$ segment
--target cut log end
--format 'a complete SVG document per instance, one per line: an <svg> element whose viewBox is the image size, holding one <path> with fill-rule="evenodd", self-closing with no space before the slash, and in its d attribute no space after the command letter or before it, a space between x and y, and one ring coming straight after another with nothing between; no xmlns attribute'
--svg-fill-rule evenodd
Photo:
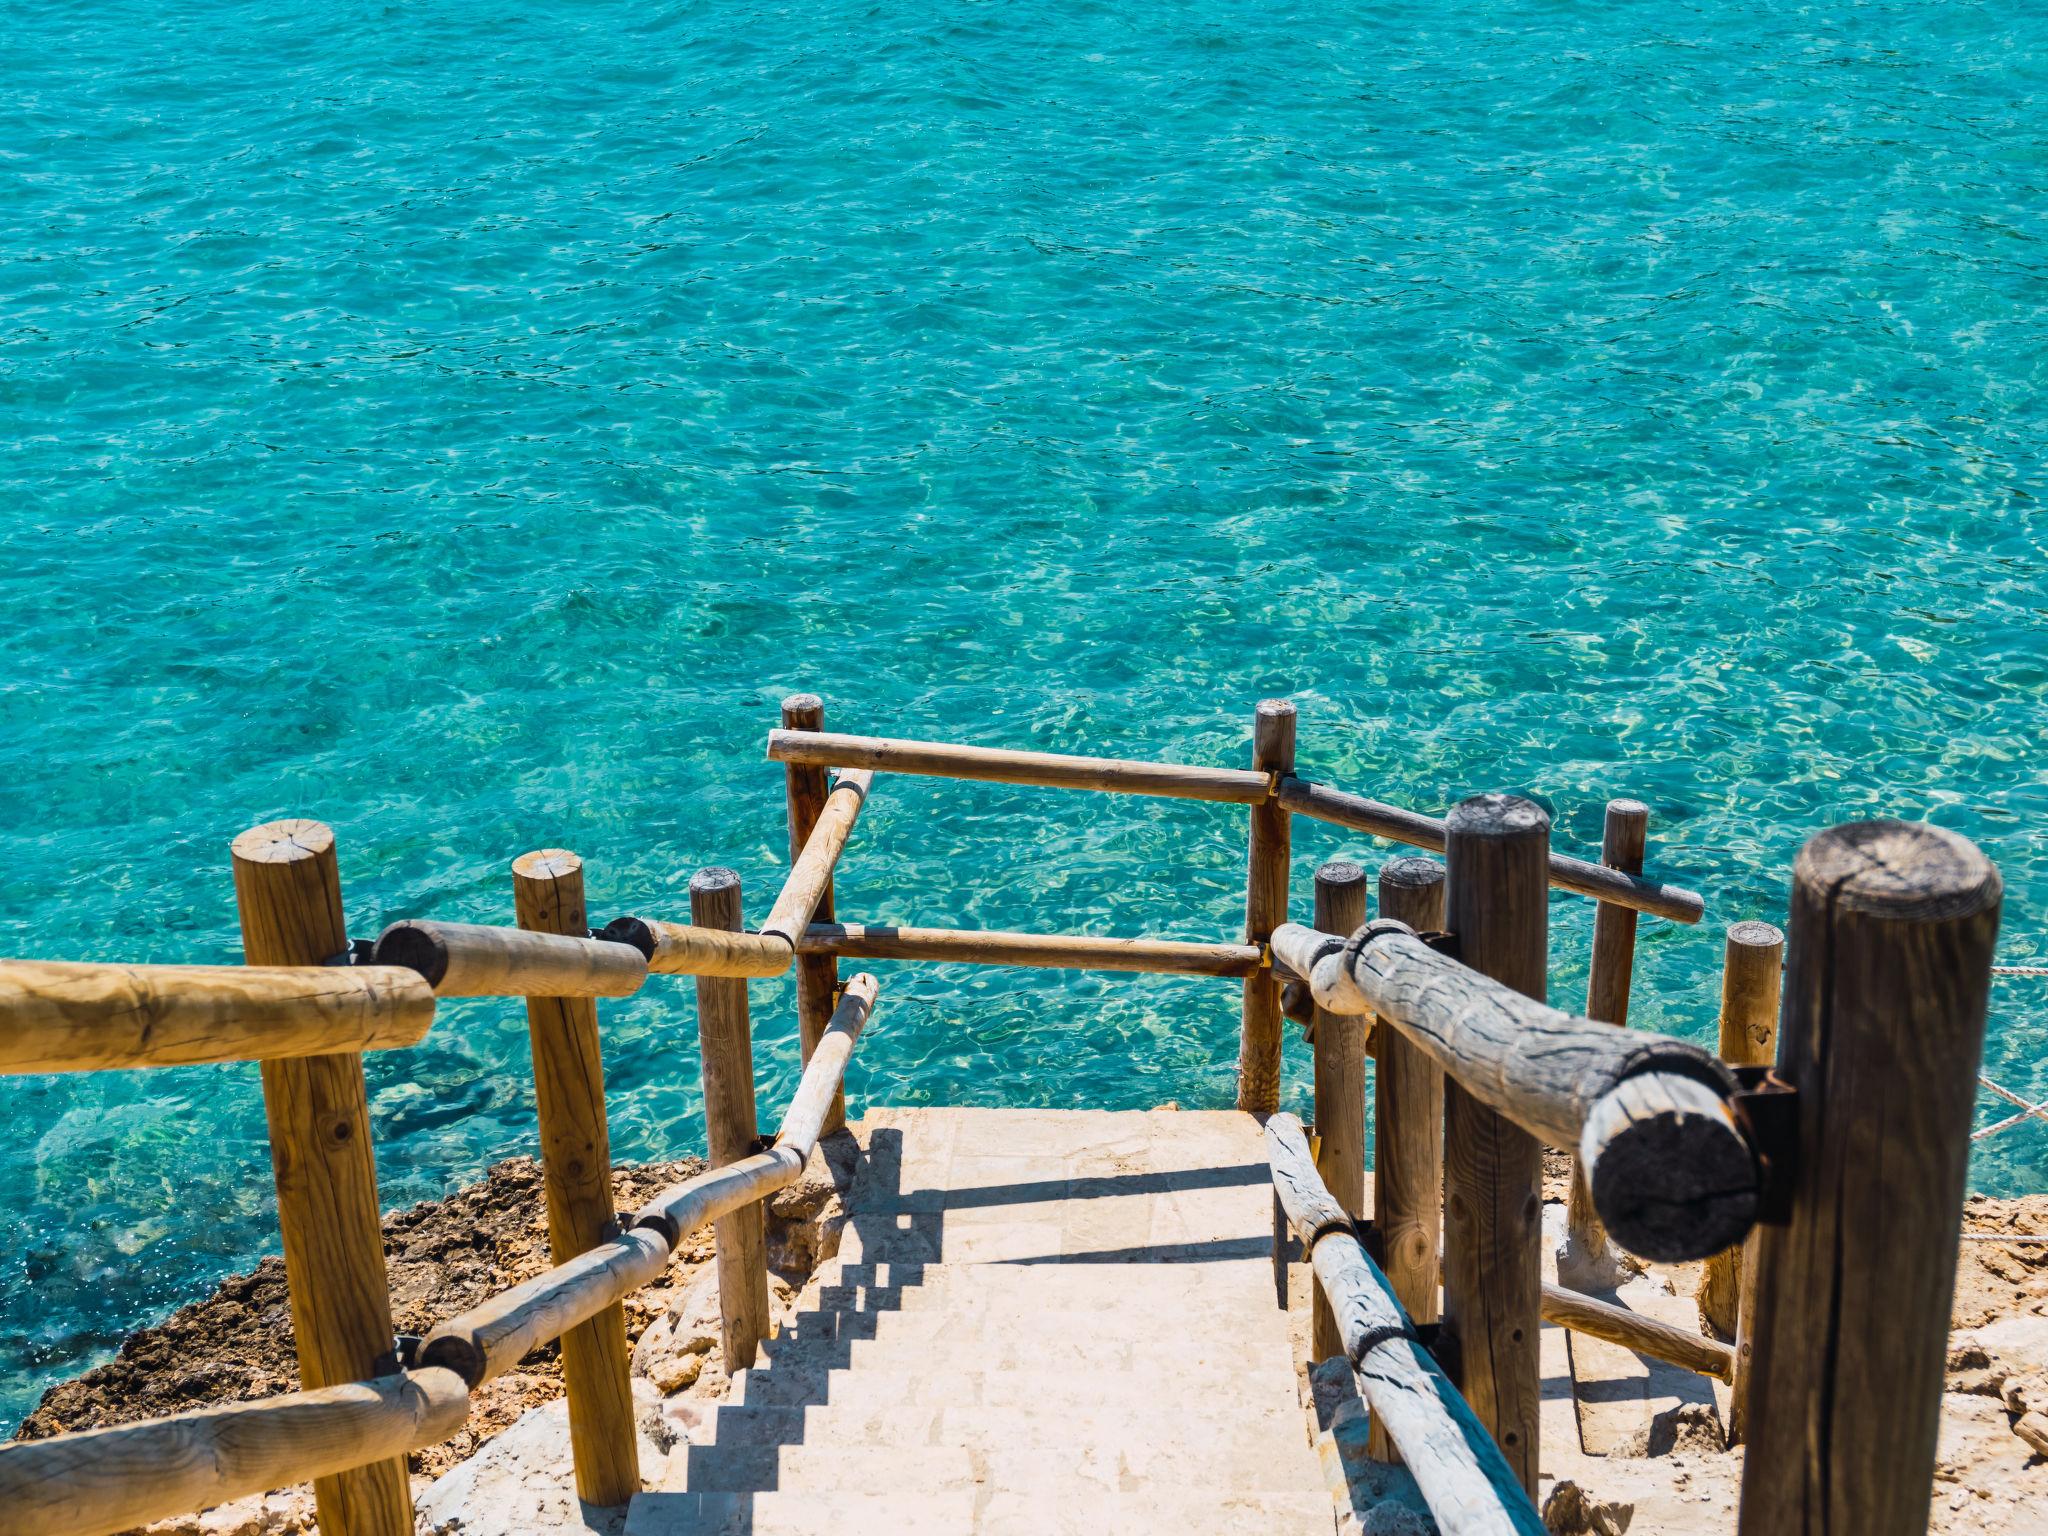
<svg viewBox="0 0 2048 1536"><path fill-rule="evenodd" d="M516 878L539 881L552 881L579 874L583 868L581 858L571 851L559 849L541 849L522 854L513 863L513 872Z"/></svg>
<svg viewBox="0 0 2048 1536"><path fill-rule="evenodd" d="M735 870L721 866L711 866L699 870L690 878L689 889L693 897L719 894L738 889L741 878Z"/></svg>
<svg viewBox="0 0 2048 1536"><path fill-rule="evenodd" d="M781 721L784 728L815 731L822 728L824 708L822 697L814 693L801 692L785 697L781 703Z"/></svg>
<svg viewBox="0 0 2048 1536"><path fill-rule="evenodd" d="M1796 885L1827 891L1831 905L1884 920L1917 922L1961 920L1998 905L2003 884L1995 866L1967 838L1927 823L1877 820L1837 826L1810 839L1802 849L1795 868Z"/></svg>
<svg viewBox="0 0 2048 1536"><path fill-rule="evenodd" d="M610 942L624 944L636 949L652 963L658 947L653 930L646 921L637 917L627 916L614 919L602 929L595 932L593 937Z"/></svg>
<svg viewBox="0 0 2048 1536"><path fill-rule="evenodd" d="M1703 1083L1651 1073L1622 1083L1589 1115L1579 1149L1597 1214L1612 1238L1628 1251L1652 1262L1677 1263L1703 1259L1740 1243L1755 1223L1758 1201L1758 1172L1753 1152L1722 1101Z"/></svg>
<svg viewBox="0 0 2048 1536"><path fill-rule="evenodd" d="M1446 817L1447 835L1496 839L1547 838L1551 827L1550 815L1537 803L1524 797L1499 793L1488 793L1470 797L1453 806Z"/></svg>
<svg viewBox="0 0 2048 1536"><path fill-rule="evenodd" d="M238 861L263 864L290 863L317 857L334 849L334 835L331 828L317 820L290 818L260 825L238 834L231 845L232 856Z"/></svg>
<svg viewBox="0 0 2048 1536"><path fill-rule="evenodd" d="M445 940L433 931L410 922L391 924L377 939L372 958L375 965L404 967L418 973L432 986L438 987L446 977L450 962L450 953Z"/></svg>

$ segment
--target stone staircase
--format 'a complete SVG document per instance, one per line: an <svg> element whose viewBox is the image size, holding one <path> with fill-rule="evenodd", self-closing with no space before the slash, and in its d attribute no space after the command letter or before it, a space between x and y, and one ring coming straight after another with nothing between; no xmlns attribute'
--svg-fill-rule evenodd
<svg viewBox="0 0 2048 1536"><path fill-rule="evenodd" d="M1176 1536L1333 1531L1337 1509L1309 1438L1289 1314L1276 1296L1271 1266L1271 1192L1257 1123L1236 1113L876 1110L866 1120L868 1144L841 1252L800 1299L798 1314L668 1460L661 1482L632 1501L626 1536L707 1536L711 1533L1073 1533L1174 1532Z"/></svg>

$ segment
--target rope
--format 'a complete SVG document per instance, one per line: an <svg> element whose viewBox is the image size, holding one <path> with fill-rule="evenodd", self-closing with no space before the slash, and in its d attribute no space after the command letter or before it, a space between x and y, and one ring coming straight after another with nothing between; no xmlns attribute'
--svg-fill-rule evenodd
<svg viewBox="0 0 2048 1536"><path fill-rule="evenodd" d="M2048 977L2048 965L1993 965L1991 969L1993 975L2036 977Z"/></svg>

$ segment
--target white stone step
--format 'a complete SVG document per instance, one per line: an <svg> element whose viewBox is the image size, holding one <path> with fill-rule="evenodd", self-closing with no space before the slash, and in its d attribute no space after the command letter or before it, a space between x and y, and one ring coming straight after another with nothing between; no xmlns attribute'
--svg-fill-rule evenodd
<svg viewBox="0 0 2048 1536"><path fill-rule="evenodd" d="M1263 1447L1276 1457L1292 1456L1308 1445L1308 1419L1298 1407L1277 1408L1215 1399L1173 1406L1149 1400L1139 1414L1127 1400L1085 1404L1055 1403L1006 1408L982 1405L822 1404L754 1406L718 1405L694 1425L680 1426L694 1445L763 1444L964 1447L977 1450L1059 1448L1125 1444L1138 1440L1159 1448L1186 1448L1217 1455Z"/></svg>
<svg viewBox="0 0 2048 1536"><path fill-rule="evenodd" d="M1295 1414L1300 1409L1293 1371L1251 1369L1224 1373L1165 1376L1150 1372L1005 1371L900 1369L829 1370L757 1367L734 1376L729 1400L744 1406L828 1404L843 1407L948 1405L1053 1409L1061 1405L1125 1405L1140 1419L1171 1410L1175 1404L1209 1401L1238 1404L1243 1412L1262 1407Z"/></svg>
<svg viewBox="0 0 2048 1536"><path fill-rule="evenodd" d="M897 1493L941 1493L982 1490L1078 1497L1160 1488L1187 1493L1288 1493L1314 1486L1315 1452L1305 1444L1289 1455L1276 1455L1274 1446L1257 1440L1246 1446L1152 1444L1135 1438L1130 1443L984 1450L955 1446L741 1443L692 1447L670 1458L660 1490L698 1492L826 1492L841 1488L885 1489Z"/></svg>
<svg viewBox="0 0 2048 1536"><path fill-rule="evenodd" d="M882 1318L873 1332L785 1334L764 1342L765 1365L772 1369L892 1370L1095 1373L1119 1377L1145 1374L1161 1380L1210 1379L1229 1374L1253 1373L1293 1382L1295 1371L1290 1342L1283 1332L1258 1340L1196 1330L1186 1339L1129 1336L1119 1331L1070 1332L1048 1325L1041 1315L1026 1333L1011 1320L1009 1327L984 1326L963 1332L956 1317L943 1319L950 1326L926 1328Z"/></svg>
<svg viewBox="0 0 2048 1536"><path fill-rule="evenodd" d="M1198 1350L1217 1342L1235 1349L1245 1360L1291 1359L1292 1335L1286 1313L1248 1313L1215 1306L1176 1310L1166 1319L1104 1308L1019 1310L1008 1306L980 1305L953 1309L929 1306L881 1311L804 1311L785 1323L780 1337L793 1343L874 1341L890 1344L1003 1344L1020 1339L1071 1340L1086 1346Z"/></svg>
<svg viewBox="0 0 2048 1536"><path fill-rule="evenodd" d="M1044 1498L1032 1493L997 1493L984 1499L974 1493L906 1494L776 1492L763 1494L644 1493L632 1500L624 1536L969 1536L1155 1536L1168 1531L1174 1536L1297 1536L1297 1532L1325 1536L1335 1530L1335 1508L1326 1493L1208 1495L1161 1490L1135 1494L1106 1494L1068 1499Z"/></svg>

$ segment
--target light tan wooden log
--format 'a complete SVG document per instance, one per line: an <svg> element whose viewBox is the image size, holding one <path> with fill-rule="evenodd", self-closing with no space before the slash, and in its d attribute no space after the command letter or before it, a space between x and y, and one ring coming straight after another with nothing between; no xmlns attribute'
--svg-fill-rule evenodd
<svg viewBox="0 0 2048 1536"><path fill-rule="evenodd" d="M777 1144L792 1147L807 1159L822 1134L833 1127L834 1108L841 1100L841 1087L846 1066L876 998L877 982L873 975L863 972L851 978L818 1043L786 1113Z"/></svg>
<svg viewBox="0 0 2048 1536"><path fill-rule="evenodd" d="M1930 824L1878 821L1839 826L1810 839L1795 862L1777 1071L1799 1092L1790 1224L1759 1231L1749 1430L1738 1531L1744 1536L1922 1536L1928 1525L1970 1140L2002 888L1998 871L1971 842Z"/></svg>
<svg viewBox="0 0 2048 1536"><path fill-rule="evenodd" d="M1639 915L1634 909L1603 901L1596 907L1588 983L1586 1017L1626 1026ZM1581 1170L1574 1159L1568 1198L1566 1242L1557 1259L1560 1278L1575 1286L1607 1286L1622 1279ZM1618 799L1607 802L1603 834L1602 865L1632 875L1640 875L1646 848L1648 807L1637 800Z"/></svg>
<svg viewBox="0 0 2048 1536"><path fill-rule="evenodd" d="M0 1536L105 1536L312 1478L325 1480L363 1463L385 1464L452 1436L468 1419L469 1401L463 1381L446 1370L430 1369L0 1447Z"/></svg>
<svg viewBox="0 0 2048 1536"><path fill-rule="evenodd" d="M962 746L922 741L865 737L824 732L776 730L770 733L767 757L776 762L1052 787L1095 790L1253 805L1265 801L1273 792L1272 776L1258 772Z"/></svg>
<svg viewBox="0 0 2048 1536"><path fill-rule="evenodd" d="M794 947L827 890L872 784L872 771L848 770L840 773L804 846L759 932L765 937L780 938Z"/></svg>
<svg viewBox="0 0 2048 1536"><path fill-rule="evenodd" d="M1615 1305L1565 1288L1544 1284L1540 1297L1543 1320L1716 1379L1731 1383L1734 1376L1734 1351L1727 1345Z"/></svg>
<svg viewBox="0 0 2048 1536"><path fill-rule="evenodd" d="M1347 1215L1318 1179L1299 1120L1282 1112L1266 1123L1266 1142L1276 1190L1289 1222L1309 1246L1311 1262L1337 1314L1344 1355L1352 1362L1374 1422L1384 1425L1443 1536L1543 1536L1545 1525L1507 1458L1435 1360L1416 1343L1412 1323L1383 1275L1351 1234Z"/></svg>
<svg viewBox="0 0 2048 1536"><path fill-rule="evenodd" d="M603 931L603 938L635 947L647 960L650 974L676 974L726 977L767 978L781 975L792 967L792 952L785 940L748 933L731 933L661 920L627 917L613 920Z"/></svg>
<svg viewBox="0 0 2048 1536"><path fill-rule="evenodd" d="M596 1001L591 997L535 995L527 1003L551 1258L559 1265L602 1245L613 1226L612 1170ZM638 1442L623 1309L615 1303L559 1336L577 1493L584 1502L601 1507L622 1505L641 1489ZM519 928L537 936L580 936L589 932L582 860L567 850L541 850L521 855L511 866ZM609 943L591 947L617 951L628 947Z"/></svg>
<svg viewBox="0 0 2048 1536"><path fill-rule="evenodd" d="M414 920L390 924L377 939L373 957L378 965L403 965L424 976L438 997L496 996L619 997L638 991L650 969L645 955L631 944L574 935L526 931L514 927Z"/></svg>
<svg viewBox="0 0 2048 1536"><path fill-rule="evenodd" d="M1313 1058L1313 1111L1318 1140L1317 1171L1324 1186L1347 1212L1365 1218L1365 1076L1367 1021L1364 1015L1340 1015L1320 1012L1314 1017ZM1320 931L1349 934L1367 920L1367 875L1363 867L1348 860L1334 860L1319 866L1314 877L1314 921ZM1342 1344L1331 1309L1318 1280L1312 1296L1312 1359L1320 1360L1341 1352Z"/></svg>
<svg viewBox="0 0 2048 1536"><path fill-rule="evenodd" d="M434 1016L431 989L412 971L383 967L249 967L0 961L0 1073L49 1073L287 1058L411 1046L427 1035Z"/></svg>
<svg viewBox="0 0 2048 1536"><path fill-rule="evenodd" d="M869 959L894 959L1029 967L1241 977L1258 971L1262 956L1257 946L1162 940L865 925L812 924L799 944L800 952Z"/></svg>
<svg viewBox="0 0 2048 1536"><path fill-rule="evenodd" d="M1279 979L1267 968L1244 978L1237 1108L1250 1113L1268 1113L1278 1108L1282 1073L1283 1026ZM1274 800L1263 799L1251 807L1244 943L1263 948L1273 929L1286 921L1290 862L1290 815ZM1257 705L1253 743L1253 769L1273 777L1293 770L1297 716L1293 703L1282 699L1267 699Z"/></svg>
<svg viewBox="0 0 2048 1536"><path fill-rule="evenodd" d="M829 1025L838 991L837 958L828 954L799 954L794 961L801 1060L807 1065ZM825 768L792 763L785 769L789 852L793 870L801 859L831 791ZM822 731L824 723L823 701L816 694L803 693L783 699L780 722L785 730ZM830 924L835 918L834 882L828 877L804 925L792 930L787 939L794 948L811 921ZM845 1122L844 1097L836 1093L827 1118L826 1129L839 1129Z"/></svg>
<svg viewBox="0 0 2048 1536"><path fill-rule="evenodd" d="M1445 1092L1444 1328L1451 1339L1449 1373L1531 1496L1537 1489L1541 1372L1539 1360L1539 1290L1541 1283L1541 1147L1535 1135L1467 1089L1458 1073L1450 1073ZM1509 795L1482 795L1463 801L1447 815L1445 914L1465 967L1540 1005L1546 997L1549 815L1531 801Z"/></svg>
<svg viewBox="0 0 2048 1536"><path fill-rule="evenodd" d="M1783 970L1784 934L1772 924L1752 921L1730 925L1725 936L1723 985L1719 1026L1719 1054L1732 1065L1768 1066L1774 1061ZM1735 1341L1736 1368L1732 1382L1727 1434L1730 1445L1745 1443L1748 1423L1748 1372L1752 1355L1754 1258L1754 1233L1741 1246L1707 1258L1696 1299L1702 1323Z"/></svg>
<svg viewBox="0 0 2048 1536"><path fill-rule="evenodd" d="M1734 1085L1722 1063L1689 1042L1574 1017L1519 995L1422 943L1402 925L1381 920L1348 942L1295 924L1275 931L1276 960L1307 971L1318 1005L1337 1011L1371 1011L1427 1055L1476 1099L1552 1146L1578 1149L1605 1227L1624 1248L1661 1263L1696 1260L1740 1240L1756 1218L1755 1157L1726 1103Z"/></svg>
<svg viewBox="0 0 2048 1536"><path fill-rule="evenodd" d="M1443 1140L1443 1071L1396 1027L1376 1028L1373 1215L1388 1281L1408 1316L1420 1323L1436 1322L1439 1314L1439 1257L1441 1237ZM1390 859L1379 872L1380 916L1422 931L1439 931L1443 924L1443 867L1422 856ZM1369 1423L1369 1452L1383 1461L1398 1458L1382 1423L1376 1418Z"/></svg>
<svg viewBox="0 0 2048 1536"><path fill-rule="evenodd" d="M1402 844L1441 853L1445 848L1445 822L1289 775L1279 781L1278 798L1290 811ZM1546 862L1550 886L1682 923L1697 923L1704 914L1704 900L1696 893L1678 886L1622 873L1591 862L1552 852Z"/></svg>
<svg viewBox="0 0 2048 1536"><path fill-rule="evenodd" d="M753 1154L758 1131L747 985L742 979L699 977L696 982L700 1050L709 1160L715 1167L737 1162ZM716 1230L723 1361L729 1374L751 1366L769 1323L763 1212L751 1206L721 1218ZM738 931L744 926L740 877L728 868L700 869L690 882L692 921L696 926Z"/></svg>
<svg viewBox="0 0 2048 1536"><path fill-rule="evenodd" d="M387 1375L395 1366L395 1344L361 1055L338 1053L262 1063L260 1068L301 1384L311 1391ZM318 965L348 948L333 833L318 821L288 820L256 827L236 837L230 851L246 961L257 966ZM414 1525L406 1462L394 1456L314 1479L317 1518L325 1536L411 1536Z"/></svg>

